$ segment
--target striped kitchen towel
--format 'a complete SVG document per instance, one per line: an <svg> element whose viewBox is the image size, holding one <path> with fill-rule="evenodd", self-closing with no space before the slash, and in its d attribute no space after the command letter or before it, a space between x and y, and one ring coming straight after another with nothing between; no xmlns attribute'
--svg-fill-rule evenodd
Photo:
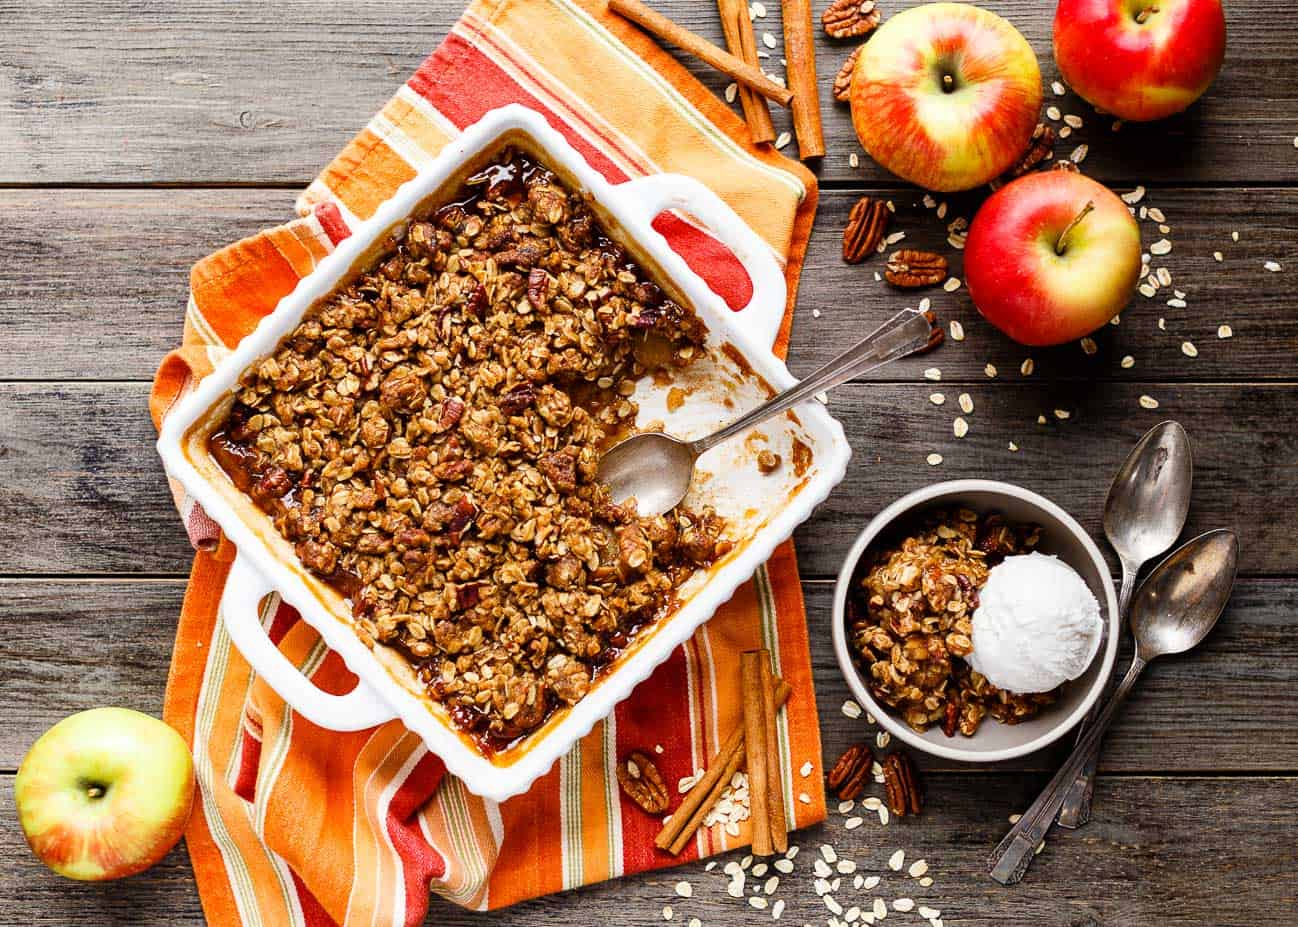
<svg viewBox="0 0 1298 927"><path fill-rule="evenodd" d="M785 789L797 828L824 818L819 742L805 618L792 546L788 544L708 623L525 795L498 805L475 796L397 721L358 734L323 731L288 709L233 649L218 610L233 553L204 513L178 491L176 500L198 552L180 619L164 715L191 743L202 792L186 836L205 913L213 925L412 925L424 920L431 893L479 910L716 853L748 843L747 823L734 836L718 826L702 830L681 857L670 857L652 845L660 824L622 796L612 773L616 761L634 748L654 752L670 784L702 767L740 720L738 657L743 650L766 645L795 692L779 726ZM225 248L194 267L183 342L160 366L150 405L156 422L343 238L459 131L499 104L523 103L539 111L603 174L615 182L663 170L692 175L707 183L743 216L786 263L792 301L816 204L815 180L800 166L747 142L744 124L651 39L605 10L604 0L476 0L435 52L301 196L298 218ZM268 633L288 657L326 691L348 692L355 678L290 607L273 604L264 615ZM736 260L710 236L681 217L663 215L656 224L683 256L734 306L746 303L750 284ZM786 349L788 312L776 349ZM800 774L808 760L817 772Z"/></svg>

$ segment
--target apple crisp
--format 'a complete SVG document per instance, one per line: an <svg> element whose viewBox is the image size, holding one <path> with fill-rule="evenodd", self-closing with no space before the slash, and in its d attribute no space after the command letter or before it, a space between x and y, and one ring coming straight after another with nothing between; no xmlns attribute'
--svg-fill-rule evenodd
<svg viewBox="0 0 1298 927"><path fill-rule="evenodd" d="M637 632L674 609L674 592L687 577L729 552L722 519L708 507L642 519L631 502L616 506L594 476L603 449L632 427L638 410L631 398L638 378L700 355L707 331L692 311L667 296L601 227L587 202L526 154L506 149L439 208L400 227L370 268L311 309L274 352L245 373L230 415L209 439L209 449L237 486L267 512L307 568L351 601L354 627L364 642L394 646L407 657L430 694L486 752L503 749L542 724L552 710L578 702Z"/></svg>
<svg viewBox="0 0 1298 927"><path fill-rule="evenodd" d="M1018 695L995 687L963 659L972 652L972 617L991 568L1007 556L1031 552L1039 541L1040 527L1010 523L997 513L981 516L965 508L928 514L918 530L863 563L861 577L848 598L849 637L873 696L898 711L909 726L921 732L938 723L948 736L972 736L987 715L1009 725L1028 720L1057 699L1057 692Z"/></svg>

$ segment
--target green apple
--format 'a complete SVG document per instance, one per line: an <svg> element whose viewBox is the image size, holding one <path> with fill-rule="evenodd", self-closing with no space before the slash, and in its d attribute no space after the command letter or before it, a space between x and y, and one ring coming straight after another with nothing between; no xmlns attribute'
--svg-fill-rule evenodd
<svg viewBox="0 0 1298 927"><path fill-rule="evenodd" d="M50 869L71 879L93 881L114 879L138 873L157 862L179 841L189 816L196 788L190 751L179 734L163 722L134 710L109 707L79 712L57 723L37 740L20 764L15 783L15 800L21 825L32 850Z"/></svg>

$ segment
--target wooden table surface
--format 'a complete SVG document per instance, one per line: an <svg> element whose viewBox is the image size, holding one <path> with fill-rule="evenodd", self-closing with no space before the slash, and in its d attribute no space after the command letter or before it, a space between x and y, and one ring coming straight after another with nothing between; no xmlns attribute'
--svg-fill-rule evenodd
<svg viewBox="0 0 1298 927"><path fill-rule="evenodd" d="M830 581L852 537L887 501L936 479L979 476L1011 480L1051 496L1095 533L1108 480L1138 435L1164 417L1182 421L1194 440L1196 479L1189 532L1227 525L1241 534L1243 574L1229 611L1199 653L1151 668L1105 749L1093 824L1074 834L1054 835L1024 884L1004 890L982 875L985 855L1063 756L1059 750L988 770L928 760L929 806L918 822L845 830L840 815L796 839L810 851L825 841L874 870L898 847L930 861L936 884L911 893L958 925L1289 925L1298 906L1298 567L1293 530L1298 518L1298 317L1292 295L1298 275L1298 27L1288 1L1230 0L1228 61L1217 83L1187 116L1118 130L1072 94L1055 98L1046 0L985 0L1021 28L1041 56L1048 103L1085 121L1056 151L1089 144L1084 170L1124 192L1143 184L1171 231L1141 223L1146 243L1166 236L1175 247L1164 259L1186 307L1137 296L1117 326L1099 332L1093 357L1074 346L1026 352L981 323L963 290L932 295L940 316L964 322L966 340L838 390L829 401L857 452L845 483L798 533L827 757L861 732L839 709L847 694L828 647ZM0 923L29 925L202 923L201 911L183 848L143 876L107 886L77 885L51 876L25 851L12 808L13 771L35 736L67 713L105 703L159 713L174 626L191 554L165 488L146 411L147 384L158 359L179 339L188 267L209 250L289 216L293 197L438 42L459 11L459 0L308 2L0 0L0 395ZM819 170L825 187L800 296L790 366L801 374L908 300L838 258L840 228L856 197L876 190L894 201L909 243L941 245L946 232L916 190L849 156L858 151L845 110L829 101L828 82L849 46L817 36L829 153ZM523 905L502 915L470 915L434 898L430 923L656 923L678 877L695 881L695 899L677 904L678 916L720 925L768 917L724 895L720 873L688 870L624 880ZM786 921L823 924L825 913L805 877L785 879ZM677 21L721 41L713 3L656 0ZM975 403L967 438L952 437L955 396L967 391ZM757 29L780 36L776 1ZM970 215L977 198L957 197L949 215ZM928 365L941 366L940 386L921 378ZM950 398L940 409L927 400L936 387ZM693 68L718 93L724 80ZM1142 394L1159 400L1158 412L1141 409ZM887 13L912 3L882 0ZM1030 352L1035 373L1018 371Z"/></svg>

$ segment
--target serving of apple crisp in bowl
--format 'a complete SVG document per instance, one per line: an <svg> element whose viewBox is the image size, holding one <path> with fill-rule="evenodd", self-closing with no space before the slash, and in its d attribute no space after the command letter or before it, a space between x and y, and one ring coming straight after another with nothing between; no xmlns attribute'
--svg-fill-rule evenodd
<svg viewBox="0 0 1298 927"><path fill-rule="evenodd" d="M499 799L524 789L728 598L841 478L849 454L839 426L820 408L801 408L704 459L695 485L680 506L661 516L641 517L632 499L618 503L594 477L600 456L611 443L637 430L661 428L685 437L705 432L794 381L755 336L754 313L783 313L784 287L768 248L697 182L661 175L612 187L531 112L511 106L464 133L439 170L409 183L334 253L169 417L159 446L168 468L237 545L244 582L230 582L222 609L232 637L260 674L306 717L329 728L350 729L398 716L476 790ZM755 284L752 306L729 311L648 224L658 212L676 207L697 216L740 257ZM297 607L362 681L354 692L340 697L315 690L269 643L256 621L261 599L273 590Z"/></svg>

